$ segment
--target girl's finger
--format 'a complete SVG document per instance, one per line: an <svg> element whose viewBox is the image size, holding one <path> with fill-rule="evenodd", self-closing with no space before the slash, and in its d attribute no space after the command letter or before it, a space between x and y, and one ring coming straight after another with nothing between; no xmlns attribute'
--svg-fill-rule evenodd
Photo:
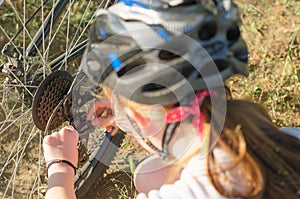
<svg viewBox="0 0 300 199"><path fill-rule="evenodd" d="M43 145L45 148L45 145L55 146L55 145L59 144L57 138L51 135L48 135L44 137L43 141Z"/></svg>
<svg viewBox="0 0 300 199"><path fill-rule="evenodd" d="M59 134L61 134L63 140L65 141L66 139L71 141L71 140L75 143L77 144L79 138L79 134L78 134L77 130L75 130L73 126L67 126L63 128L59 131Z"/></svg>
<svg viewBox="0 0 300 199"><path fill-rule="evenodd" d="M110 101L108 99L104 98L103 99L99 99L95 101L93 105L91 107L88 113L86 118L88 119L86 120L91 120L97 112L98 110L100 110L98 111L103 110L104 112L105 108L110 108L111 106Z"/></svg>
<svg viewBox="0 0 300 199"><path fill-rule="evenodd" d="M95 126L108 126L114 123L114 120L112 116L105 116L101 117L98 117L93 119L92 121L92 125Z"/></svg>
<svg viewBox="0 0 300 199"><path fill-rule="evenodd" d="M112 132L112 126L106 126L106 130L108 133Z"/></svg>

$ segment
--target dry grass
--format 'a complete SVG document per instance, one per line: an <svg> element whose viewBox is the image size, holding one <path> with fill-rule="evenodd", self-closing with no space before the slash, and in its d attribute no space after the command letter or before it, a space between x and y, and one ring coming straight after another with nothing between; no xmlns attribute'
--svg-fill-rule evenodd
<svg viewBox="0 0 300 199"><path fill-rule="evenodd" d="M247 43L249 50L249 65L250 73L249 77L244 79L232 78L228 82L236 98L242 98L261 103L266 107L273 120L280 126L300 126L300 44L300 2L295 0L287 1L267 1L259 0L248 2L250 1L241 0L238 4L243 14L243 19L242 34Z"/></svg>
<svg viewBox="0 0 300 199"><path fill-rule="evenodd" d="M245 39L249 50L249 67L250 73L249 77L240 79L236 77L229 79L227 83L231 88L234 98L239 99L247 99L264 105L272 118L280 126L300 126L300 1L294 0L271 1L259 0L248 1L241 0L237 2L243 14L243 24L241 28L243 38ZM135 193L131 183L125 189L130 193ZM123 193L121 190L118 196L122 198ZM133 195L126 195L129 196L133 197Z"/></svg>
<svg viewBox="0 0 300 199"><path fill-rule="evenodd" d="M239 0L237 2L243 14L242 36L245 39L249 49L249 65L250 73L249 77L241 79L237 78L232 78L227 82L230 87L235 98L246 99L260 103L264 105L275 122L280 126L300 126L300 26L300 1L296 0L252 0L254 1ZM109 194L115 198L128 198L132 197L136 194L132 182L132 176L129 170L124 169L125 172L120 172L110 173L100 181L92 192L91 198L104 198L101 193L105 192L107 197ZM0 21L10 21L6 27L7 31L16 29L11 14L3 14ZM132 145L129 141L123 145L122 150L126 152L134 150ZM4 35L0 35L1 47L3 44Z"/></svg>

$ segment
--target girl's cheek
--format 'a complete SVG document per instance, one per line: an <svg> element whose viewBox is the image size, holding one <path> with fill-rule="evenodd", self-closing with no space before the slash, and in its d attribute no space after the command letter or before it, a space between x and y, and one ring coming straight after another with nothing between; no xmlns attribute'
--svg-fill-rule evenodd
<svg viewBox="0 0 300 199"><path fill-rule="evenodd" d="M149 137L162 137L159 135L163 134L164 130L166 125L163 123L159 121L155 121L157 122L152 122L151 125L149 125L143 128L144 132L145 132L145 136L148 138Z"/></svg>

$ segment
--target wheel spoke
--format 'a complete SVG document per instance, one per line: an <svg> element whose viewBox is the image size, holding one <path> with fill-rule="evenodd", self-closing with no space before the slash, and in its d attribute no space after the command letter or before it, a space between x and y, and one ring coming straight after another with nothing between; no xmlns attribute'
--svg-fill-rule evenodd
<svg viewBox="0 0 300 199"><path fill-rule="evenodd" d="M23 31L25 31L31 42L33 42L34 46L37 51L37 52L41 59L44 65L45 63L46 65L46 61L44 60L41 52L34 42L32 41L34 41L26 26L25 25L24 20L23 22L17 10L14 5L13 5L11 1L8 1L11 7L16 15L16 16L18 20L21 24L23 27ZM23 55L23 59L25 57L24 53Z"/></svg>
<svg viewBox="0 0 300 199"><path fill-rule="evenodd" d="M35 198L44 197L42 191L46 186L46 180L44 176L44 159L42 153L42 141L44 133L36 128L33 123L32 114L32 101L39 84L44 79L54 70L61 69L65 69L72 74L76 73L80 63L80 56L83 52L87 42L87 31L94 18L96 9L107 6L109 2L92 0L87 1L69 0L64 0L62 4L60 0L41 0L33 2L24 0L18 3L10 0L8 0L6 5L13 16L15 20L13 25L16 24L15 33L4 24L0 24L0 30L5 38L9 43L14 51L19 56L15 57L1 57L0 63L9 67L4 69L6 70L5 77L0 77L1 84L0 93L1 106L0 107L0 150L2 154L0 158L0 198L20 198L25 195L30 198ZM106 143L102 146L105 135L102 131L96 132L90 140L89 148L91 151L96 150L106 152L106 147L112 146ZM65 5L61 14L54 12L53 9L56 5ZM53 63L60 67L51 69ZM22 75L17 75L18 70L15 69L20 69ZM85 168L91 168L90 161ZM112 137L105 141L113 140ZM102 157L103 153L97 153ZM94 160L94 164L98 160Z"/></svg>

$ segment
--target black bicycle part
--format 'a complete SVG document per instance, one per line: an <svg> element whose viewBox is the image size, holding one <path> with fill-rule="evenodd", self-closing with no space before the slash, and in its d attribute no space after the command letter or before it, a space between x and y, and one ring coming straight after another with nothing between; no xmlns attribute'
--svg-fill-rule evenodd
<svg viewBox="0 0 300 199"><path fill-rule="evenodd" d="M37 90L35 94L33 99L32 110L32 115L34 123L40 130L44 131L51 116L56 107L64 98L67 94L72 84L73 80L72 76L68 72L64 71L56 70L58 71L53 72L42 81ZM64 122L68 120L68 116L63 113L67 112L63 109L63 106L61 106L59 111L56 110L55 117L51 120L49 130L53 129L57 127Z"/></svg>
<svg viewBox="0 0 300 199"><path fill-rule="evenodd" d="M50 27L53 21L55 21L62 12L62 11L65 7L68 1L66 0L59 0L54 6L51 12L49 13L44 22L41 26L40 28L35 35L32 42L29 45L26 50L26 56L34 56L36 52L36 47L39 47L42 42L44 38L48 33L50 29Z"/></svg>
<svg viewBox="0 0 300 199"><path fill-rule="evenodd" d="M75 178L75 192L78 199L84 198L99 180L103 174L107 169L111 163L121 144L125 134L120 130L113 136L109 133L105 132L104 139L102 143L93 150L93 154L89 155L89 164L85 164L79 171L77 176Z"/></svg>
<svg viewBox="0 0 300 199"><path fill-rule="evenodd" d="M113 158L121 143L124 135L120 130L114 137L108 133L102 133L104 137L104 140L98 140L98 143L89 155L89 160L79 171L75 181L76 192L77 198L84 198L91 188L107 168ZM38 124L41 129L44 129L50 111L47 112L46 108L42 106L47 101L51 102L55 104L62 98L69 99L65 95L68 89L71 80L69 75L61 75L65 72L53 72L46 78L47 80L42 82L38 88L39 91L35 95L36 100L33 104L33 117L40 117L43 115L47 117L43 118L35 118L34 122ZM63 9L69 1L65 0L58 0L52 10L48 15L32 41L26 50L26 57L22 57L23 49L9 42L3 50L3 54L9 57L10 63L6 65L12 68L10 69L15 69L19 66L24 67L24 63L31 64L28 60L25 60L27 56L33 56L45 37L49 31L49 26L52 22L54 23L57 18L61 13ZM68 61L75 58L83 52L88 41L84 41L77 45L66 55L60 56L50 62L51 71L58 69L66 60ZM51 128L55 128L58 124L66 120L69 120L65 110L58 110L57 120L50 124ZM58 89L54 86L60 84L57 82L62 82L61 76L67 77L68 86ZM25 23L25 28L35 15L41 10L41 5ZM54 90L56 97L49 94ZM21 29L16 34L13 39L23 30ZM38 108L45 109L41 112L39 112ZM8 74L9 78L13 78L12 74ZM44 6L48 0L43 1ZM2 70L5 65L4 63L1 67ZM31 79L25 77L25 81ZM48 99L49 95L53 101ZM28 85L26 81L23 85ZM55 105L51 105L52 110Z"/></svg>
<svg viewBox="0 0 300 199"><path fill-rule="evenodd" d="M36 15L48 1L49 0L45 0L43 3L43 5L39 6L40 7L36 9L34 13L30 16L28 20L27 19L24 25L25 26L20 27L14 36L11 40L12 43L23 30L26 26L27 27L28 24Z"/></svg>
<svg viewBox="0 0 300 199"><path fill-rule="evenodd" d="M65 63L65 61L70 61L81 55L84 51L87 45L88 41L86 40L77 45L69 52L67 58L65 54L62 55L51 61L50 64L51 71L57 70L57 69Z"/></svg>
<svg viewBox="0 0 300 199"><path fill-rule="evenodd" d="M88 151L87 146L80 141L88 136L90 131L95 131L94 127L88 122L86 120L86 115L80 115L79 108L85 104L83 103L79 103L75 110L72 107L72 93L68 93L72 90L75 81L68 72L57 70L45 78L41 83L34 97L33 102L32 114L35 125L40 129L44 131L49 124L49 129L53 129L60 125L62 122L69 121L75 128L78 131L81 138L78 146L79 158L78 166L79 170L77 173L75 180L75 191L78 198L84 198L89 191L99 179L104 172L105 172L119 148L125 134L120 130L113 136L109 133L105 132L101 134L102 136L95 145L94 148ZM94 98L85 93L79 96L81 97L80 102L84 102L89 101ZM75 79L80 79L82 73L78 73ZM72 117L74 113L77 117ZM48 124L49 120L50 118L50 123Z"/></svg>

